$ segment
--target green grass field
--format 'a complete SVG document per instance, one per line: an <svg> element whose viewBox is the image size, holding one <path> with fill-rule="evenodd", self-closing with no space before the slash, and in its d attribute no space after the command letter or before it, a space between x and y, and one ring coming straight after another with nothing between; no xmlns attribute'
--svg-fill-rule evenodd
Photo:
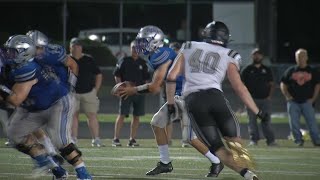
<svg viewBox="0 0 320 180"><path fill-rule="evenodd" d="M84 159L89 170L96 179L133 179L137 180L144 179L166 179L170 180L187 179L193 180L198 179L240 180L244 178L226 167L222 172L218 178L204 178L210 165L209 161L192 148L181 148L178 140L174 140L172 147L170 147L170 153L174 169L172 173L164 174L152 177L144 176L145 172L154 167L159 159L158 151L156 146L154 140L139 140L141 146L133 148L125 147L116 148L110 146L99 148L94 148L90 146L90 140L80 139L79 146L84 155ZM280 147L267 147L262 144L249 150L253 155L258 167L256 171L261 180L319 180L320 172L320 148L316 148L312 147L311 143L307 142L303 148L295 147L291 141L283 140L279 140ZM5 139L0 139L0 179L10 179L15 180L32 178L31 173L33 165L29 157L3 145ZM73 168L68 165L62 165L69 170L70 179L76 179ZM36 179L51 179L50 175ZM112 140L104 139L107 145Z"/></svg>
<svg viewBox="0 0 320 180"><path fill-rule="evenodd" d="M117 114L99 114L98 117L100 122L115 122L116 118L117 118ZM272 119L272 123L288 123L288 118L286 117L273 117ZM146 115L141 117L140 120L140 122L145 123L149 123L153 115L154 114L146 114ZM248 117L245 115L243 115L237 114L238 120L239 118L240 123L247 123L248 121ZM87 118L86 117L84 114L80 114L80 121L86 121ZM131 114L129 118L126 118L126 120L128 123L131 119L132 117ZM303 120L300 121L302 122L300 123L305 124L305 121ZM317 119L317 120L320 125L320 118Z"/></svg>

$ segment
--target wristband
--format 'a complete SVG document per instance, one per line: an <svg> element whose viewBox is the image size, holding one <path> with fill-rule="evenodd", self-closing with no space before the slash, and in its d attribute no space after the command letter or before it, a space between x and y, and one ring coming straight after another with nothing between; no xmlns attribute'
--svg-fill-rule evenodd
<svg viewBox="0 0 320 180"><path fill-rule="evenodd" d="M150 86L147 84L142 84L144 85L136 86L135 89L136 89L138 93L149 93L150 92L148 87Z"/></svg>

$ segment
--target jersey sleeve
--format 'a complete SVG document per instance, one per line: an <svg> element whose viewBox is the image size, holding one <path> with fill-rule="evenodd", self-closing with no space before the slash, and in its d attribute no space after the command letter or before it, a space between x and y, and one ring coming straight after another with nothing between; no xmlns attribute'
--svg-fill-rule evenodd
<svg viewBox="0 0 320 180"><path fill-rule="evenodd" d="M153 68L153 69L157 69L160 65L164 64L170 60L174 60L176 56L176 54L172 49L168 48L161 48L155 52L151 57L150 59L150 63Z"/></svg>
<svg viewBox="0 0 320 180"><path fill-rule="evenodd" d="M67 58L65 57L67 57L65 48L63 46L54 44L49 44L45 49L44 55L41 57L40 57L43 62L44 62L51 65L55 65L63 63L64 64Z"/></svg>
<svg viewBox="0 0 320 180"><path fill-rule="evenodd" d="M237 52L233 50L229 50L228 54L227 52L229 59L230 57L230 62L236 65L239 71L240 71L242 60L241 55Z"/></svg>
<svg viewBox="0 0 320 180"><path fill-rule="evenodd" d="M28 64L24 66L14 70L11 75L13 78L14 82L19 83L26 82L31 80L36 79L36 65L35 67L32 63L28 63Z"/></svg>

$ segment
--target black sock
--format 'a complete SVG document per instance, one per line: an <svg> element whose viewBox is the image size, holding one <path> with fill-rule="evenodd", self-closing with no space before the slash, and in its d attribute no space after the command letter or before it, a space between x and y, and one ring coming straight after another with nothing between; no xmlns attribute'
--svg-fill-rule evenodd
<svg viewBox="0 0 320 180"><path fill-rule="evenodd" d="M240 173L240 174L243 178L245 174L246 174L248 170L248 168L245 168L241 170Z"/></svg>

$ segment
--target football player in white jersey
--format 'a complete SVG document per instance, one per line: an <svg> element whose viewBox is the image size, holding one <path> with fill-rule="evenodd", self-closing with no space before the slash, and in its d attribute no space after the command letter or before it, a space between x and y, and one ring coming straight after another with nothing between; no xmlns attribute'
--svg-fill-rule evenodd
<svg viewBox="0 0 320 180"><path fill-rule="evenodd" d="M127 86L119 89L121 97L124 97L139 93L158 93L163 87L167 72L176 56L176 53L170 47L163 47L163 43L164 35L161 29L155 26L144 26L139 32L136 39L136 52L149 56L149 63L155 70L153 75L152 82L135 87L131 86ZM190 124L184 107L184 103L179 97L175 97L175 105L167 106L166 102L153 117L151 123L158 146L158 148L160 155L160 162L158 162L156 167L147 172L146 175L154 175L171 172L173 169L169 155L168 143L165 128L172 120L176 119L173 114L177 116L180 115L184 124ZM185 133L192 146L209 159L212 164L210 168L209 173L205 176L210 177L217 177L222 170L224 166L216 156L211 153L207 146L200 141L195 135L191 128L189 128L189 133ZM179 112L181 113L173 113L173 111ZM173 118L168 118L171 114Z"/></svg>
<svg viewBox="0 0 320 180"><path fill-rule="evenodd" d="M213 21L207 25L203 32L204 42L186 42L177 56L167 76L167 96L168 104L174 104L174 90L176 85L175 81L179 75L184 74L186 80L184 85L183 94L186 105L191 121L192 127L195 131L198 137L204 141L207 145L222 161L226 165L237 172L247 180L258 180L257 175L251 171L254 167L254 163L246 149L241 146L240 127L237 119L230 106L228 101L225 97L221 86L225 76L227 76L233 88L245 105L261 119L265 118L266 114L258 109L246 87L242 82L239 74L241 57L236 51L226 48L230 36L228 27L223 22L217 21ZM223 145L225 139L228 149Z"/></svg>

